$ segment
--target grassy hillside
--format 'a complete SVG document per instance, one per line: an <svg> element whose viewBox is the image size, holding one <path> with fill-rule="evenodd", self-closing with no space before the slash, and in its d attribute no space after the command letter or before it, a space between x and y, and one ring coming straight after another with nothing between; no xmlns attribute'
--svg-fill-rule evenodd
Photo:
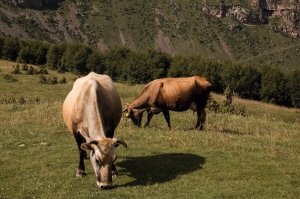
<svg viewBox="0 0 300 199"><path fill-rule="evenodd" d="M117 0L107 1L59 1L56 7L50 7L42 10L24 9L10 6L8 2L0 2L0 14L1 32L6 35L12 35L27 39L31 38L53 42L74 42L79 41L98 48L104 50L115 45L125 45L135 50L154 48L160 49L172 55L179 54L199 54L219 60L229 59L239 61L252 63L259 65L264 62L273 64L288 70L299 68L298 62L300 41L274 31L274 27L279 24L281 19L273 18L265 25L245 25L230 17L219 19L210 17L202 12L203 4L220 6L220 1L206 1L202 0L195 3L187 0L131 1L121 1ZM239 1L227 0L223 1L225 6L240 5L253 11L251 5L251 1ZM238 31L231 31L232 26L238 27Z"/></svg>
<svg viewBox="0 0 300 199"><path fill-rule="evenodd" d="M132 122L123 117L115 133L115 137L124 139L129 146L127 150L120 146L117 150L118 158L115 164L121 176L113 179L113 190L103 191L96 186L95 177L89 160L85 160L87 176L83 178L75 178L78 161L78 156L74 137L68 133L61 116L61 108L63 100L71 89L76 76L69 74L58 74L49 70L50 76L56 76L59 80L63 76L67 78L68 83L51 85L39 84L39 76L19 75L11 74L13 62L0 61L0 85L1 89L0 120L0 130L2 137L0 144L0 162L2 171L0 177L0 198L93 198L97 197L128 198L201 198L299 198L300 188L300 148L299 109L290 109L249 101L234 98L233 104L240 104L246 106L247 113L246 117L234 115L208 113L205 130L200 132L189 129L195 125L196 119L192 112L188 111L180 113L171 112L171 122L173 129L169 131L161 113L154 116L149 128L138 128L133 126ZM135 98L142 89L143 85L130 86L116 83L123 105ZM2 99L14 98L19 99L23 97L27 103L3 103ZM3 76L10 75L19 81L9 83ZM224 96L212 94L214 98L221 103ZM35 98L41 99L38 103L33 102Z"/></svg>

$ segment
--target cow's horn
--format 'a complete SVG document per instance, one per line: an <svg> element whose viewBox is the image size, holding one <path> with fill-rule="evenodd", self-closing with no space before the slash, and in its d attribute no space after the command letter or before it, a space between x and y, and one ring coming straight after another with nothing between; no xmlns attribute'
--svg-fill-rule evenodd
<svg viewBox="0 0 300 199"><path fill-rule="evenodd" d="M116 148L118 144L122 144L125 148L128 148L127 144L125 143L126 142L121 139L118 139L114 138L115 143L114 141Z"/></svg>
<svg viewBox="0 0 300 199"><path fill-rule="evenodd" d="M122 114L124 112L128 112L128 110L126 108L122 110Z"/></svg>

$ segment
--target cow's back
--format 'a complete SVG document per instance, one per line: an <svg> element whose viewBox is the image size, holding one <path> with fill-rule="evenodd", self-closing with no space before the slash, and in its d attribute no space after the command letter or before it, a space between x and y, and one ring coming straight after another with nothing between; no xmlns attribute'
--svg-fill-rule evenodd
<svg viewBox="0 0 300 199"><path fill-rule="evenodd" d="M64 120L69 130L74 133L79 131L84 137L89 138L89 137L94 138L113 137L113 133L120 120L122 112L121 101L118 92L111 79L111 78L106 75L101 75L91 72L90 74L84 77L77 79L74 84L72 89L65 100L63 106L63 114Z"/></svg>
<svg viewBox="0 0 300 199"><path fill-rule="evenodd" d="M147 91L155 96L156 96L155 102L157 106L168 106L172 110L182 111L186 110L190 108L190 104L198 99L206 98L206 93L209 93L211 84L204 78L197 76L192 77L172 78L165 78L155 80L146 86L148 86Z"/></svg>

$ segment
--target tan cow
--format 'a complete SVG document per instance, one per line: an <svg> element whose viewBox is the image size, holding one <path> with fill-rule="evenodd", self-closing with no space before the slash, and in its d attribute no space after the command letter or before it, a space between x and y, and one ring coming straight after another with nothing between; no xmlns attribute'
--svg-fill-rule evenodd
<svg viewBox="0 0 300 199"><path fill-rule="evenodd" d="M100 75L92 72L88 75L76 80L71 91L67 96L63 104L63 117L66 125L71 133L72 132L77 142L79 154L79 163L78 170L76 174L79 178L85 175L84 170L85 172L84 158L86 154L85 150L91 150L90 159L95 173L98 186L104 189L110 188L112 181L112 175L116 175L116 170L113 164L116 158L116 153L115 148L120 144L124 145L127 148L126 142L113 138L115 129L119 123L122 113L122 107L120 98L118 92L111 79L111 78L106 75Z"/></svg>
<svg viewBox="0 0 300 199"><path fill-rule="evenodd" d="M122 112L126 112L126 117L131 118L133 122L136 126L141 126L142 117L144 111L148 112L147 122L146 122L145 126L149 125L149 123L153 115L158 113L163 112L165 119L168 123L168 127L171 128L169 110L178 111L185 111L189 109L196 110L197 114L197 122L195 128L201 131L205 122L206 116L205 108L207 103L211 88L211 83L205 78L197 76L192 77L180 78L169 78L157 79L147 84L144 88L141 94L131 103L126 105L124 111Z"/></svg>

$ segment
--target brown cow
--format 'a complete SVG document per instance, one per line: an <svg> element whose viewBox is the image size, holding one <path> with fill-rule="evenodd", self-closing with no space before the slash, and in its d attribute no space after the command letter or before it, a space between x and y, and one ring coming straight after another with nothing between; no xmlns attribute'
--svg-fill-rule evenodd
<svg viewBox="0 0 300 199"><path fill-rule="evenodd" d="M185 111L189 109L196 109L197 115L197 122L195 128L201 131L205 122L206 116L205 107L207 103L210 92L211 87L211 83L206 79L198 76L193 77L181 78L168 78L158 79L151 82L145 86L141 94L131 103L126 105L124 111L122 112L126 112L126 117L131 118L134 124L140 127L142 119L143 112L147 111L148 113L147 121L145 126L149 125L149 123L153 115L158 113L163 112L165 119L168 123L168 127L171 128L170 121L169 110L178 111Z"/></svg>
<svg viewBox="0 0 300 199"><path fill-rule="evenodd" d="M127 148L126 142L113 138L115 129L119 123L122 113L122 107L120 98L118 92L111 79L111 78L106 75L101 75L91 72L90 74L84 77L77 79L74 84L72 89L66 98L63 104L63 118L70 132L72 132L77 142L80 160L76 176L81 177L85 175L84 170L85 172L84 158L86 154L85 150L91 150L90 158L96 177L98 186L104 189L111 188L112 176L117 173L113 164L116 158L115 148L120 144L124 145Z"/></svg>

